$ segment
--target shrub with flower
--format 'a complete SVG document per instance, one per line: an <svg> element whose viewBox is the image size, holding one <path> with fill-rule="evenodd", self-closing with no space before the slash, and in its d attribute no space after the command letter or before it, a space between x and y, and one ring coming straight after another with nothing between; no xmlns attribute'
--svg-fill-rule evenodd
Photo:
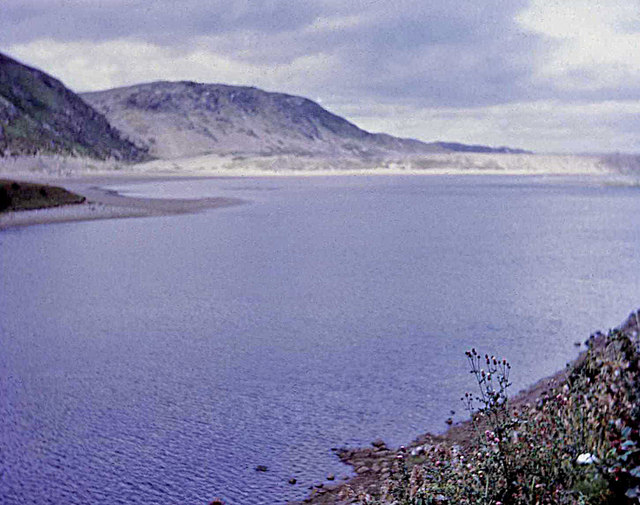
<svg viewBox="0 0 640 505"><path fill-rule="evenodd" d="M606 336L599 334L589 339L587 354L573 366L564 382L538 400L535 405L510 406L508 395L510 366L507 362L488 355L481 356L474 348L466 354L478 386L478 393L467 393L463 400L471 416L475 437L465 448L443 444L435 445L419 456L404 456L398 460L395 475L387 485L381 502L397 505L464 504L502 505L585 504L640 504L640 384L638 339L615 330Z"/></svg>

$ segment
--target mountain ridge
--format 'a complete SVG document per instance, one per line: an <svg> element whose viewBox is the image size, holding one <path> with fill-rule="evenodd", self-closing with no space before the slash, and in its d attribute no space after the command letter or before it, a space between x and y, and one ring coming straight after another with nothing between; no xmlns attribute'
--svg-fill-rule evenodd
<svg viewBox="0 0 640 505"><path fill-rule="evenodd" d="M523 150L446 142L424 142L416 139L395 137L386 133L371 133L305 97L262 90L256 87L200 83L189 81L157 81L93 92L76 94L53 76L0 53L0 156L57 154L132 162L144 161L153 157L161 159L189 158L205 155L261 156L282 155L380 159L460 152L497 153L527 153Z"/></svg>
<svg viewBox="0 0 640 505"><path fill-rule="evenodd" d="M167 159L211 154L232 155L269 155L280 154L379 157L457 152L523 153L523 150L444 142L425 143L419 140L395 137L385 133L370 133L305 97L261 90L257 87L199 83L191 81L156 81L141 84L79 94L87 103L105 115L111 123L133 142L145 148L154 156Z"/></svg>

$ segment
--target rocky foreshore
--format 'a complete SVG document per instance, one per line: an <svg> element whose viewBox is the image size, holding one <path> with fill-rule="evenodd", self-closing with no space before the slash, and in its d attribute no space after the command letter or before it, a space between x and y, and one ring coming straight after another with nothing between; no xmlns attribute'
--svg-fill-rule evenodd
<svg viewBox="0 0 640 505"><path fill-rule="evenodd" d="M419 437L408 445L397 448L389 448L382 439L371 442L371 447L352 449L333 449L341 461L353 468L355 475L344 482L334 484L330 483L315 486L308 497L301 502L295 502L291 505L309 504L316 505L342 505L362 503L362 496L376 497L380 495L382 489L399 467L399 462L410 456L416 457L428 452L440 444L446 444L450 447L464 447L470 444L473 436L472 422L468 420L451 426L445 433L440 435L427 433ZM551 391L564 384L572 370L585 359L587 351L583 351L567 368L539 381L510 400L510 404L516 408L525 404L535 404L547 397ZM618 330L636 339L640 333L640 309L631 313ZM589 337L592 346L598 347L604 345L605 337L602 333L598 332Z"/></svg>

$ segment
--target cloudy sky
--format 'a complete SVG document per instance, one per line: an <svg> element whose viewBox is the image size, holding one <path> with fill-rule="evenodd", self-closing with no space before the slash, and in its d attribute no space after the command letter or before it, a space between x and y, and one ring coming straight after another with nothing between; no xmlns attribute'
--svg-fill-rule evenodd
<svg viewBox="0 0 640 505"><path fill-rule="evenodd" d="M306 96L366 129L422 139L521 147L541 152L640 151L640 0L127 0L0 0L0 51L56 76L75 91L95 90L157 80L188 80L247 85Z"/></svg>

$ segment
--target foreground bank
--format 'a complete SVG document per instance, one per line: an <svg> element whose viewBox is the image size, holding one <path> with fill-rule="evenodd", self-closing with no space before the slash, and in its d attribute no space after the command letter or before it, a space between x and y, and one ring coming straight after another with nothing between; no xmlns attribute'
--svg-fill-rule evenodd
<svg viewBox="0 0 640 505"><path fill-rule="evenodd" d="M305 503L333 505L350 503L423 505L430 504L635 504L640 503L640 383L639 358L640 309L630 315L621 327L606 334L596 333L586 342L587 348L567 369L537 383L533 387L510 400L507 395L510 367L507 362L471 351L466 355L479 386L478 393L466 394L464 398L472 415L472 420L453 426L444 436L425 434L406 447L391 451L381 440L373 442L371 448L337 451L340 459L354 468L357 476L342 485L316 487Z"/></svg>

